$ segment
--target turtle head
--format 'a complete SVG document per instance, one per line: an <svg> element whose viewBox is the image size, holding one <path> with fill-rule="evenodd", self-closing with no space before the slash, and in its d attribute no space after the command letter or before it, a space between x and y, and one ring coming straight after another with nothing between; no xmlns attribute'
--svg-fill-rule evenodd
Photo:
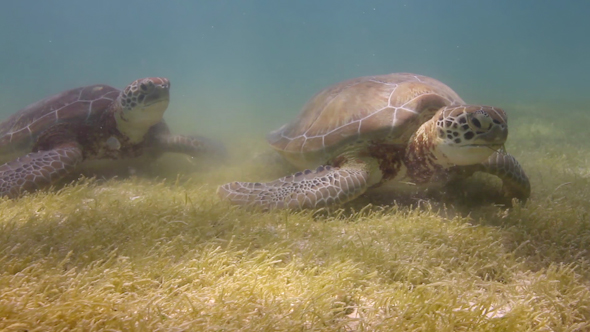
<svg viewBox="0 0 590 332"><path fill-rule="evenodd" d="M135 81L128 85L120 94L116 102L115 113L115 117L118 129L133 141L142 141L149 128L161 121L169 103L169 95L170 83L168 79L164 78L143 78Z"/></svg>
<svg viewBox="0 0 590 332"><path fill-rule="evenodd" d="M443 159L450 165L470 165L484 162L493 152L502 148L507 138L508 133L506 113L502 109L486 106L464 105L457 107L445 107L438 111L433 119L435 125L432 134L439 160Z"/></svg>

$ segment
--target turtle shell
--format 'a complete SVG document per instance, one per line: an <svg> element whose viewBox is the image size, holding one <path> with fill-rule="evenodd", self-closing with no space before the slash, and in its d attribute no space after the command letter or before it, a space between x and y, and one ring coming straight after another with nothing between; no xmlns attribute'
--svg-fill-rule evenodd
<svg viewBox="0 0 590 332"><path fill-rule="evenodd" d="M121 91L108 85L93 85L65 91L49 97L32 104L19 111L0 124L0 151L12 150L16 151L28 148L34 144L38 135L54 125L65 122L76 123L90 122L111 106Z"/></svg>
<svg viewBox="0 0 590 332"><path fill-rule="evenodd" d="M385 139L392 143L405 143L420 125L432 117L438 109L447 105L464 104L463 100L450 88L441 82L432 78L409 73L396 73L386 75L361 77L345 81L331 86L321 91L308 101L299 115L295 120L270 133L267 138L271 145L293 163L298 164L296 158L302 158L307 160L326 157L326 155L344 145L360 139Z"/></svg>

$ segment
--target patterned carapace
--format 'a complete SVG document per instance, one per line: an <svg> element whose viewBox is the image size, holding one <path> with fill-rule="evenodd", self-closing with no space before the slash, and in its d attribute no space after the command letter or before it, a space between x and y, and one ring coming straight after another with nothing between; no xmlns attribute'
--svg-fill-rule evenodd
<svg viewBox="0 0 590 332"><path fill-rule="evenodd" d="M296 119L268 135L268 140L272 147L292 164L301 169L312 169L322 164L321 171L307 171L266 183L253 184L240 182L227 183L218 189L219 195L235 204L272 208L289 207L302 208L323 206L349 200L363 193L367 188L392 180L404 183L427 184L458 174L455 168L478 164L488 173L498 175L511 190L504 191L524 201L529 195L528 179L514 158L502 159L510 161L500 164L493 162L499 153L508 135L506 113L501 109L487 106L467 105L451 88L433 78L407 73L356 78L336 84L321 91L308 102ZM515 182L501 174L520 174L520 182ZM346 186L335 178L353 181ZM331 165L330 171L326 173L325 165ZM505 171L514 168L514 173Z"/></svg>

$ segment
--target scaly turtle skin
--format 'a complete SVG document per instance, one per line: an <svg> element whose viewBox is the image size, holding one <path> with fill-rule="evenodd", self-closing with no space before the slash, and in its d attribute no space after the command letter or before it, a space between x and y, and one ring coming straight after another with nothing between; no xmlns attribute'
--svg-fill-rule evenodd
<svg viewBox="0 0 590 332"><path fill-rule="evenodd" d="M508 133L506 113L500 108L467 104L448 86L432 78L408 73L357 78L336 84L321 91L309 101L297 119L269 134L268 141L287 161L301 169L312 168L268 183L231 182L218 188L218 195L234 204L260 207L264 209L281 208L299 209L324 207L351 201L369 188L390 181L420 185L429 185L471 175L475 170L497 175L503 182L503 192L506 197L526 200L530 193L529 181L519 163L503 149Z"/></svg>
<svg viewBox="0 0 590 332"><path fill-rule="evenodd" d="M162 117L168 105L170 84L167 78L145 78L134 81L122 91L106 85L95 85L69 90L34 103L16 113L0 124L0 159L11 160L0 166L0 196L17 197L26 192L30 192L47 187L74 171L82 161L92 159L115 159L136 157L146 152L152 153L156 156L164 152L179 152L197 156L207 153L215 153L219 147L203 138L187 136L171 135Z"/></svg>

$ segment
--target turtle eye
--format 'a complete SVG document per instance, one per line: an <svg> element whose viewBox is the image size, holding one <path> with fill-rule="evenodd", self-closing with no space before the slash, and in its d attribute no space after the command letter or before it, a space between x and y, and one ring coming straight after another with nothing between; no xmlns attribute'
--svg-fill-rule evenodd
<svg viewBox="0 0 590 332"><path fill-rule="evenodd" d="M146 84L145 83L141 83L140 85L140 89L145 92L148 90L146 89L148 89Z"/></svg>
<svg viewBox="0 0 590 332"><path fill-rule="evenodd" d="M481 124L479 120L475 118L472 119L472 124L479 128L481 128Z"/></svg>

